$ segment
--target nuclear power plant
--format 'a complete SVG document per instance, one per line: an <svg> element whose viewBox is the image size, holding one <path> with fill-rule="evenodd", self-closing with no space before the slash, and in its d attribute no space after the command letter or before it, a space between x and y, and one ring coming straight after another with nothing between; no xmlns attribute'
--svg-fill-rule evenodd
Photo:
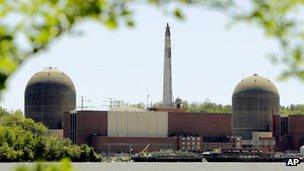
<svg viewBox="0 0 304 171"><path fill-rule="evenodd" d="M244 139L251 139L251 132L268 132L272 131L272 116L279 113L280 105L280 100L278 91L274 84L269 80L256 74L241 80L234 90L232 97L232 132L234 136L240 136Z"/></svg>
<svg viewBox="0 0 304 171"><path fill-rule="evenodd" d="M174 104L172 96L171 37L169 23L165 29L163 84L163 107L132 110L109 109L109 111L83 110L76 110L76 94L75 87L71 79L65 74L53 68L48 68L35 74L26 85L25 96L25 116L46 125L50 129L62 129L62 137L68 138L75 144L87 143L97 151L107 155L118 153L138 153L144 150L155 151L182 151L203 152L218 149L228 152L244 152L249 153L256 151L267 154L293 150L297 150L304 145L304 115L280 116L280 95L275 85L268 79L255 74L240 81L236 86L232 94L232 113L198 113L188 112L179 105Z"/></svg>
<svg viewBox="0 0 304 171"><path fill-rule="evenodd" d="M59 71L53 67L45 67L44 70L36 73L31 77L26 86L25 94L24 105L25 116L32 119L37 122L41 122L45 125L50 129L62 129L62 116L64 111L70 111L76 109L76 92L75 87L71 79L64 73Z"/></svg>

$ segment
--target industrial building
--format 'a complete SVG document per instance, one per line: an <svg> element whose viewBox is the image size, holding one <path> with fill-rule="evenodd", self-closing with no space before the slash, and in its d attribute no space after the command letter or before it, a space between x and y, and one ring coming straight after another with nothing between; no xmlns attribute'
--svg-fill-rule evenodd
<svg viewBox="0 0 304 171"><path fill-rule="evenodd" d="M225 149L229 151L237 150L242 151L261 151L265 153L272 153L276 151L299 150L304 143L304 115L280 116L280 98L278 90L270 80L255 74L240 81L236 86L232 94L232 113L196 113L188 112L180 106L180 99L174 103L172 97L171 44L171 37L170 28L167 23L165 34L164 72L163 89L163 107L137 111L127 110L116 110L112 109L108 111L76 110L76 94L75 87L71 79L65 74L53 68L47 68L43 71L36 73L28 82L25 93L25 116L31 118L36 121L44 123L49 129L61 130L64 138L69 138L73 143L78 144L86 143L94 147L96 151L108 154L117 153L137 153L149 146L149 151L174 151L179 150L201 152L216 149Z"/></svg>
<svg viewBox="0 0 304 171"><path fill-rule="evenodd" d="M251 132L270 132L272 129L272 115L279 113L280 105L280 100L278 91L274 84L270 80L255 74L242 80L241 80L235 88L232 97L232 131L234 136L240 136L244 139L251 139Z"/></svg>
<svg viewBox="0 0 304 171"><path fill-rule="evenodd" d="M69 76L53 67L47 67L41 71L36 73L31 77L26 86L25 94L24 105L25 116L32 119L37 122L41 122L45 125L50 129L54 131L57 129L62 129L62 120L63 111L68 111L76 109L76 92L75 87L72 81Z"/></svg>
<svg viewBox="0 0 304 171"><path fill-rule="evenodd" d="M94 147L97 151L105 153L112 152L112 153L129 152L138 152L144 148L149 144L149 150L174 150L204 151L219 148L223 149L244 148L253 148L268 152L292 150L298 150L304 143L304 115L291 115L288 117L282 117L275 115L276 120L285 120L281 122L275 122L274 127L283 128L271 131L252 131L250 139L244 139L240 136L232 136L232 132L233 128L231 126L232 114L226 113L201 113L179 112L161 112L147 111L137 112L115 111L74 111L70 112L66 111L64 114L63 126L64 124L64 138L70 138L75 144L81 144L86 143Z"/></svg>
<svg viewBox="0 0 304 171"><path fill-rule="evenodd" d="M226 137L231 135L231 114L209 113L170 112L140 111L133 112L119 111L73 111L64 113L64 137L69 138L76 144L88 143L94 147L97 151L106 153L110 150L112 152L125 152L133 149L135 153L149 144L149 149L162 150L180 150L185 149L201 151L204 149L209 149L225 146L232 148L236 144L228 141Z"/></svg>

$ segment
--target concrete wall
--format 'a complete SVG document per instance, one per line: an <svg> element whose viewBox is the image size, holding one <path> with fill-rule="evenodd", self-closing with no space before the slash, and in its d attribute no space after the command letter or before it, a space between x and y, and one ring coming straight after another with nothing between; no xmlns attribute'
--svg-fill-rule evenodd
<svg viewBox="0 0 304 171"><path fill-rule="evenodd" d="M107 119L108 121L107 115L107 111L77 111L77 127L76 125L77 142L75 143L79 144L88 143L88 140L92 134L98 134L102 136L107 136L107 126L108 128ZM64 130L63 135L64 133L64 138L71 138L69 137L70 129L70 112L64 112L64 119L63 124Z"/></svg>
<svg viewBox="0 0 304 171"><path fill-rule="evenodd" d="M294 150L299 150L299 149L303 144L304 146L304 115L289 115L288 118L288 135L290 136L291 140L291 148Z"/></svg>
<svg viewBox="0 0 304 171"><path fill-rule="evenodd" d="M139 112L113 111L109 111L108 114L108 136L111 137L166 137L168 134L168 113L166 112Z"/></svg>
<svg viewBox="0 0 304 171"><path fill-rule="evenodd" d="M108 153L129 153L130 151L133 153L137 153L141 151L149 144L148 151L170 150L177 150L179 146L179 138L175 137L105 137L99 136L101 137L92 137L90 144L97 152Z"/></svg>
<svg viewBox="0 0 304 171"><path fill-rule="evenodd" d="M279 95L274 93L258 89L251 89L249 90L243 91L233 94L232 101L232 112L233 110L232 119L232 131L234 136L242 136L243 139L251 139L251 132L255 132L262 131L264 132L271 131L272 127L272 114L276 114L279 113L280 102Z"/></svg>
<svg viewBox="0 0 304 171"><path fill-rule="evenodd" d="M94 137L90 140L90 144L97 152L108 153L137 153L141 151L149 144L147 151L152 152L150 151L170 150L174 150L172 151L179 150L201 151L212 150L217 148L226 149L230 149L234 147L234 142L229 142L213 143L203 142L201 137L143 137L106 137L99 136ZM199 146L198 150L190 147ZM184 142L182 139L190 139L189 141L185 140ZM194 138L196 140L191 141ZM200 138L198 142L197 138ZM194 146L193 142L196 142Z"/></svg>
<svg viewBox="0 0 304 171"><path fill-rule="evenodd" d="M99 134L103 136L107 136L107 126L108 128L107 119L107 111L77 111L77 124L78 122L77 128L78 140L78 144L87 143L88 138L94 133L97 134Z"/></svg>
<svg viewBox="0 0 304 171"><path fill-rule="evenodd" d="M203 142L202 145L202 150L205 151L211 151L215 149L230 149L234 148L235 144L236 143L230 142Z"/></svg>
<svg viewBox="0 0 304 171"><path fill-rule="evenodd" d="M281 116L279 115L273 115L272 119L273 117L272 123L273 123L272 127L273 125L272 129L273 133L273 137L278 137L282 136L281 128L282 130L281 123Z"/></svg>
<svg viewBox="0 0 304 171"><path fill-rule="evenodd" d="M273 136L272 132L252 132L252 140L260 140L262 138L272 138Z"/></svg>
<svg viewBox="0 0 304 171"><path fill-rule="evenodd" d="M169 136L173 136L176 134L185 134L195 136L205 137L206 136L222 136L231 135L231 114L206 113L201 113L179 112L169 112L168 117L168 132Z"/></svg>

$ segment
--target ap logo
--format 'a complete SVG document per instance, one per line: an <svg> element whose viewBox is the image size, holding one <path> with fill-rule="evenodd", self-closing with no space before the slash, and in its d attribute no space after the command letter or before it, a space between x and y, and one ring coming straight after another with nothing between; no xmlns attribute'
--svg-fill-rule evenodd
<svg viewBox="0 0 304 171"><path fill-rule="evenodd" d="M298 166L296 165L300 164L300 159L296 158L291 158L286 161L286 166Z"/></svg>

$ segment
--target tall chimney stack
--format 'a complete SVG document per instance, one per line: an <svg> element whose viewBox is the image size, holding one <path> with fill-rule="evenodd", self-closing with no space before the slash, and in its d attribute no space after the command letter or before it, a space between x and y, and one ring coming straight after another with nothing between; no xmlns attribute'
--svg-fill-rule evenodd
<svg viewBox="0 0 304 171"><path fill-rule="evenodd" d="M170 108L172 107L172 78L171 59L171 37L169 23L167 23L165 34L165 38L164 57L164 67L163 86L163 107Z"/></svg>

